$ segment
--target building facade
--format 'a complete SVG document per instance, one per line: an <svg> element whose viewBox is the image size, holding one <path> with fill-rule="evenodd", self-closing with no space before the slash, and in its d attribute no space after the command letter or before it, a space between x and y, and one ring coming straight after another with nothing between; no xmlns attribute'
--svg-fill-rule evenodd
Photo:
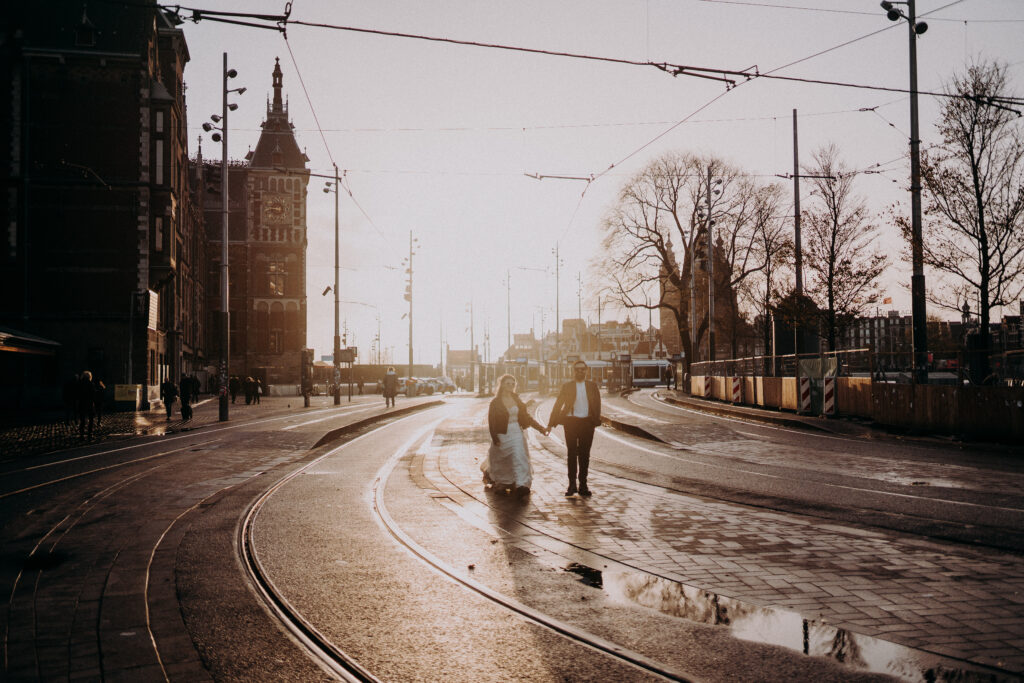
<svg viewBox="0 0 1024 683"><path fill-rule="evenodd" d="M229 162L228 174L229 308L230 314L229 375L258 378L275 393L297 393L301 380L302 351L306 345L306 278L308 157L299 149L283 95L283 74L277 59L272 74L272 98L268 99L266 114L259 141L243 162ZM210 237L209 282L218 284L207 289L208 328L216 330L215 319L221 308L219 281L222 246L222 202L219 164L208 164L198 159L203 174L218 181L205 183L203 206ZM215 356L219 358L221 341L217 339Z"/></svg>
<svg viewBox="0 0 1024 683"><path fill-rule="evenodd" d="M148 1L123 5L56 0L46 3L12 3L5 8L0 73L10 103L0 113L0 134L4 139L0 156L7 178L2 206L6 240L0 254L0 324L59 343L57 369L61 381L88 368L109 387L119 383L141 385L143 402L157 397L159 383L205 364L201 309L206 275L202 248L205 237L189 184L184 69L190 57L183 33L170 15Z"/></svg>

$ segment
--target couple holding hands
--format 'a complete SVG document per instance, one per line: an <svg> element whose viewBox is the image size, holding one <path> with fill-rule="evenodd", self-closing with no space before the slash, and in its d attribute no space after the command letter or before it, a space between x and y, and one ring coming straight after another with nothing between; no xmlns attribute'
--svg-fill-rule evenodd
<svg viewBox="0 0 1024 683"><path fill-rule="evenodd" d="M512 492L521 497L528 496L532 482L532 471L525 432L530 426L547 435L557 425L563 425L567 450L568 484L565 496L580 495L586 497L591 495L587 482L591 447L595 429L600 423L601 398L596 383L587 379L588 367L584 361L576 361L573 366L573 380L563 384L554 405L546 428L534 420L515 390L517 382L512 375L503 375L498 381L498 391L489 408L488 419L491 441L487 456L481 465L485 484L500 491Z"/></svg>

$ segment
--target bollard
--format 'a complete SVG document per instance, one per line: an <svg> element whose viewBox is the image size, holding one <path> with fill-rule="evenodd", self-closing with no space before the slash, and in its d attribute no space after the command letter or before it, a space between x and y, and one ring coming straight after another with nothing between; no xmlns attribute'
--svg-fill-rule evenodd
<svg viewBox="0 0 1024 683"><path fill-rule="evenodd" d="M742 378L738 377L732 377L732 403L737 404L742 403Z"/></svg>
<svg viewBox="0 0 1024 683"><path fill-rule="evenodd" d="M704 398L712 398L713 377L706 375L704 378Z"/></svg>

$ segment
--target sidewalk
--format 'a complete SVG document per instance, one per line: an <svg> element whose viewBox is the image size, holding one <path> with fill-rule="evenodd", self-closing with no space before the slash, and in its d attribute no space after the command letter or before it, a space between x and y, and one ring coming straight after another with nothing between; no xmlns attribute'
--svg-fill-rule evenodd
<svg viewBox="0 0 1024 683"><path fill-rule="evenodd" d="M110 440L130 437L169 434L203 427L219 422L219 405L216 396L205 395L198 403L193 404L193 419L186 421L181 418L180 401L174 405L170 421L163 408L145 411L112 412L103 414L97 421L91 437L80 435L78 421L65 422L57 413L45 413L35 422L28 421L0 426L0 460L42 454ZM259 404L246 405L243 398L228 406L230 419L250 419L260 415L303 407L302 396L264 396ZM311 398L311 407L326 407L331 397L320 396Z"/></svg>

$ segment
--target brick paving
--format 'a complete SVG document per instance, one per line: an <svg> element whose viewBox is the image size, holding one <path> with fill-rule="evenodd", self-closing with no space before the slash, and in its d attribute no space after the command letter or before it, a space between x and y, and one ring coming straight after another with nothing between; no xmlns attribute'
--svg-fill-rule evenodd
<svg viewBox="0 0 1024 683"><path fill-rule="evenodd" d="M534 487L528 504L518 508L513 521L526 527L525 538L541 534L654 575L753 605L780 608L857 633L925 651L1018 673L1024 672L1024 557L928 541L900 533L879 532L670 491L591 471L590 484L596 493L592 499L564 498L564 459L533 445ZM440 433L426 455L425 471L435 471L430 483L452 496L485 520L494 512L481 484L479 464L486 454L487 435L477 416L454 421ZM545 441L557 454L562 448Z"/></svg>

